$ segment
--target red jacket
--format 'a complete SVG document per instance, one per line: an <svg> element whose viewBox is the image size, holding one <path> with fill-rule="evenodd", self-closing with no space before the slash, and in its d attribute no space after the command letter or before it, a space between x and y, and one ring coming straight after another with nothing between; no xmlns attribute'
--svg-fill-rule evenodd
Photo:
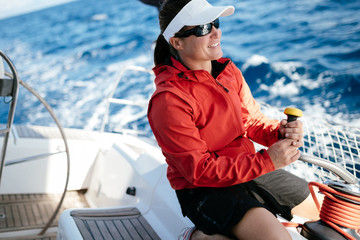
<svg viewBox="0 0 360 240"><path fill-rule="evenodd" d="M223 187L249 181L259 176L274 170L274 166L265 149L256 153L252 140L265 146L269 146L278 140L278 132L279 122L267 119L262 113L240 71L230 59L223 58L213 62L213 70L220 72L215 79L206 70L189 70L176 60L172 58L172 65L159 65L154 68L156 89L149 103L148 116L150 125L168 164L167 176L171 185L175 189L202 187Z"/></svg>

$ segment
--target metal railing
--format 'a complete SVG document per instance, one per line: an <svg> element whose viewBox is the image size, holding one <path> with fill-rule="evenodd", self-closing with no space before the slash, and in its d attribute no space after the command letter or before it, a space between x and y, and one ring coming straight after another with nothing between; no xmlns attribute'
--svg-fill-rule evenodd
<svg viewBox="0 0 360 240"><path fill-rule="evenodd" d="M151 69L147 69L143 67L137 66L127 66L123 68L114 84L110 93L106 99L106 107L104 115L100 129L100 132L104 132L106 124L108 124L109 120L110 106L112 104L124 105L146 107L148 103L148 101L147 100L139 101L135 101L124 99L114 98L114 95L118 86L120 83L122 78L127 71L131 71L144 72L150 74L152 77L154 74ZM142 133L139 131L137 131L129 129L122 129L123 132L136 133ZM137 119L141 117L142 117L143 114L138 115L140 116L136 116ZM121 129L124 126L120 126Z"/></svg>
<svg viewBox="0 0 360 240"><path fill-rule="evenodd" d="M17 101L18 94L19 88L19 79L15 68L12 62L4 53L0 51L0 57L1 55L0 62L1 68L3 71L3 76L0 76L1 83L1 96L5 98L6 97L11 97L11 99L6 126L4 129L0 129L0 134L5 134L1 153L0 166L0 185L1 183L2 175L5 162L5 159L7 148L10 133L14 118ZM12 73L10 78L5 78L5 72L6 74L5 68L3 64L4 59Z"/></svg>
<svg viewBox="0 0 360 240"><path fill-rule="evenodd" d="M334 180L340 178L346 182L352 184L359 184L360 172L360 128L337 123L330 123L324 119L315 119L310 116L305 115L299 120L303 122L304 134L304 146L300 148L302 154L299 160L292 164L286 167L286 169L309 181L316 181L323 182L327 180ZM280 120L286 117L279 109L264 103L260 104L265 115L271 118Z"/></svg>

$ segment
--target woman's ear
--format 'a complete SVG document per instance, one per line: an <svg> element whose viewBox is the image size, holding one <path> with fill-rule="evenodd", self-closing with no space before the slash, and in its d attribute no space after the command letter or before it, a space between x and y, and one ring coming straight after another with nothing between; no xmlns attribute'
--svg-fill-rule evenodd
<svg viewBox="0 0 360 240"><path fill-rule="evenodd" d="M179 38L175 37L171 37L169 40L169 42L173 47L173 48L177 50L181 50L183 47L183 41Z"/></svg>

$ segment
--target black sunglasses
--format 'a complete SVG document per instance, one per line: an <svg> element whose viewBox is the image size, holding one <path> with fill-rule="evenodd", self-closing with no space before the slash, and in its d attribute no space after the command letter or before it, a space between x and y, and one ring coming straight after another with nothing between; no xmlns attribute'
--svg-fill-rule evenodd
<svg viewBox="0 0 360 240"><path fill-rule="evenodd" d="M182 33L177 33L176 32L175 37L185 38L195 34L196 37L199 37L204 36L212 32L212 26L213 26L217 29L219 28L220 24L219 20L218 18L213 21L213 22L206 24L197 26L191 29L187 30Z"/></svg>

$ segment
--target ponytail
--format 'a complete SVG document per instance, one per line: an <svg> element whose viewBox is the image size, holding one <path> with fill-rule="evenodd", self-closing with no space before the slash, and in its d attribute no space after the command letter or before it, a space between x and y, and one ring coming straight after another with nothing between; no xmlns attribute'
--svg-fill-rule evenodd
<svg viewBox="0 0 360 240"><path fill-rule="evenodd" d="M156 44L154 52L154 62L155 66L159 64L163 64L167 58L171 55L170 47L171 47L169 43L167 42L162 34L159 34L159 35L156 41Z"/></svg>

